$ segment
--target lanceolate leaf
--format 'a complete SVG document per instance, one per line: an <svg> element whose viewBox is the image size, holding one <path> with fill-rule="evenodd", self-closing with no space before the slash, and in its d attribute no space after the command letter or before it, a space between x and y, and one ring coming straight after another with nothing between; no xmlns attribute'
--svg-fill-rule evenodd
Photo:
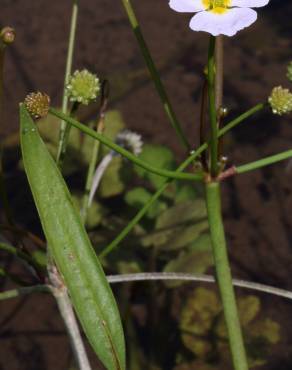
<svg viewBox="0 0 292 370"><path fill-rule="evenodd" d="M67 187L54 161L50 155L25 107L21 105L20 110L21 132L21 144L24 166L48 244L58 268L70 293L71 300L86 334L95 351L108 370L125 370L125 358L124 337L117 306L101 266L93 249L80 219L78 212L74 207Z"/></svg>

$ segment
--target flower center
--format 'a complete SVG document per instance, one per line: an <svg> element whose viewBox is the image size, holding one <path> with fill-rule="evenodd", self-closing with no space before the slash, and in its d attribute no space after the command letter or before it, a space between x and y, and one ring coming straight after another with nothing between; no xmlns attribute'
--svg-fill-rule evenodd
<svg viewBox="0 0 292 370"><path fill-rule="evenodd" d="M220 14L224 13L229 10L228 9L228 8L231 4L231 0L203 0L203 3L206 8L207 11L211 11L215 13Z"/></svg>

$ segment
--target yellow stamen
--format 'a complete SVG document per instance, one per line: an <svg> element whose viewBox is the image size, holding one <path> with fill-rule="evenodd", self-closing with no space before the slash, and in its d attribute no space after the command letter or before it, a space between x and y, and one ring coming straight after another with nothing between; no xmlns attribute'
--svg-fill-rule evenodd
<svg viewBox="0 0 292 370"><path fill-rule="evenodd" d="M228 11L228 7L230 7L231 3L232 0L202 0L203 4L205 7L207 11L211 11L218 14L222 14Z"/></svg>

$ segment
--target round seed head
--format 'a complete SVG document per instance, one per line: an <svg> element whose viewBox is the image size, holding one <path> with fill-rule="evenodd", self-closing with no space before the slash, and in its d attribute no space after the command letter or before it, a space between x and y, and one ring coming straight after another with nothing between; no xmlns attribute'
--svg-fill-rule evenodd
<svg viewBox="0 0 292 370"><path fill-rule="evenodd" d="M273 88L273 89L269 98L268 97L268 101L271 107L274 114L282 115L285 114L290 113L292 110L292 93L288 90L290 89L285 89L281 86L280 86Z"/></svg>
<svg viewBox="0 0 292 370"><path fill-rule="evenodd" d="M85 69L81 71L76 70L72 76L70 76L68 84L66 86L66 93L69 98L71 102L77 102L81 104L88 105L90 102L95 100L98 96L100 92L100 82L96 75L89 72L89 71Z"/></svg>
<svg viewBox="0 0 292 370"><path fill-rule="evenodd" d="M50 97L46 94L39 92L35 93L31 93L27 95L24 101L24 104L31 116L36 119L45 117L47 116L50 104Z"/></svg>

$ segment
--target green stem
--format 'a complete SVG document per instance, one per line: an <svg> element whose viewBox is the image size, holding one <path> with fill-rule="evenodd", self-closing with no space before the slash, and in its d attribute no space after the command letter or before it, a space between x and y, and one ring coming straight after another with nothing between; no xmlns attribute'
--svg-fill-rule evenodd
<svg viewBox="0 0 292 370"><path fill-rule="evenodd" d="M218 132L217 117L215 97L215 48L216 40L214 36L210 36L209 48L208 57L208 84L209 106L209 112L211 128L210 146L211 162L211 175L215 178L218 172Z"/></svg>
<svg viewBox="0 0 292 370"><path fill-rule="evenodd" d="M50 289L48 286L44 285L37 285L33 286L27 287L22 287L15 289L9 290L2 292L0 292L0 301L8 299L16 298L20 296L25 295L32 293L36 293L40 292L45 293L50 293Z"/></svg>
<svg viewBox="0 0 292 370"><path fill-rule="evenodd" d="M215 78L215 105L216 109L217 117L219 116L219 112L222 107L223 95L223 72L224 60L223 35L219 35L216 39L215 56L216 69Z"/></svg>
<svg viewBox="0 0 292 370"><path fill-rule="evenodd" d="M287 150L287 151L274 155L255 161L247 164L236 167L235 168L235 173L241 174L247 172L255 170L284 160L288 159L292 157L292 150Z"/></svg>
<svg viewBox="0 0 292 370"><path fill-rule="evenodd" d="M128 235L135 226L143 217L155 202L163 193L171 181L171 179L167 179L161 186L152 196L146 204L139 211L134 217L127 225L105 249L100 253L100 257L104 257L117 247L122 240ZM237 125L265 107L265 104L259 104L249 110L230 122L219 131L218 136L221 137ZM177 168L176 172L181 172L193 162L203 151L207 149L208 145L207 143L204 143L189 157Z"/></svg>
<svg viewBox="0 0 292 370"><path fill-rule="evenodd" d="M172 171L157 168L141 160L130 152L99 133L93 130L82 124L76 120L60 112L53 108L50 108L50 113L64 120L71 125L79 129L79 130L101 142L103 144L117 152L135 164L143 168L148 171L163 177L185 180L196 181L202 180L202 174L179 173Z"/></svg>
<svg viewBox="0 0 292 370"><path fill-rule="evenodd" d="M0 250L6 251L7 252L15 256L29 264L30 266L34 267L37 271L41 271L43 270L42 266L37 263L33 258L26 253L23 252L17 248L2 242L0 244Z"/></svg>
<svg viewBox="0 0 292 370"><path fill-rule="evenodd" d="M10 44L14 42L15 35L15 31L10 27L4 27L0 32L0 127L4 126L3 116L4 117L3 105L4 93L4 66L6 51L6 47ZM10 225L14 224L13 223L12 213L9 205L5 183L4 176L3 163L2 165L3 154L2 143L0 143L0 197L2 201L5 215L7 220Z"/></svg>
<svg viewBox="0 0 292 370"><path fill-rule="evenodd" d="M67 56L65 73L64 82L63 94L62 103L62 112L65 114L68 110L68 98L66 94L66 85L68 84L69 78L71 74L72 68L73 57L75 41L77 23L78 11L78 0L73 0L73 4L71 20L69 39L68 49ZM64 156L66 149L66 137L68 133L66 129L67 123L62 119L59 137L59 142L56 162L59 163L61 156Z"/></svg>
<svg viewBox="0 0 292 370"><path fill-rule="evenodd" d="M206 201L212 244L213 253L215 264L217 280L220 292L228 335L229 343L235 370L248 370L248 366L240 323L238 313L230 268L227 251L224 228L222 220L221 205L220 184L217 182L211 182L206 184Z"/></svg>
<svg viewBox="0 0 292 370"><path fill-rule="evenodd" d="M183 131L170 102L165 89L161 80L157 69L153 60L150 52L143 35L138 21L135 14L132 6L130 0L122 0L123 5L126 11L129 21L142 53L150 74L160 98L163 105L165 111L171 124L175 130L177 135L180 139L182 143L186 148L190 148L188 141Z"/></svg>

